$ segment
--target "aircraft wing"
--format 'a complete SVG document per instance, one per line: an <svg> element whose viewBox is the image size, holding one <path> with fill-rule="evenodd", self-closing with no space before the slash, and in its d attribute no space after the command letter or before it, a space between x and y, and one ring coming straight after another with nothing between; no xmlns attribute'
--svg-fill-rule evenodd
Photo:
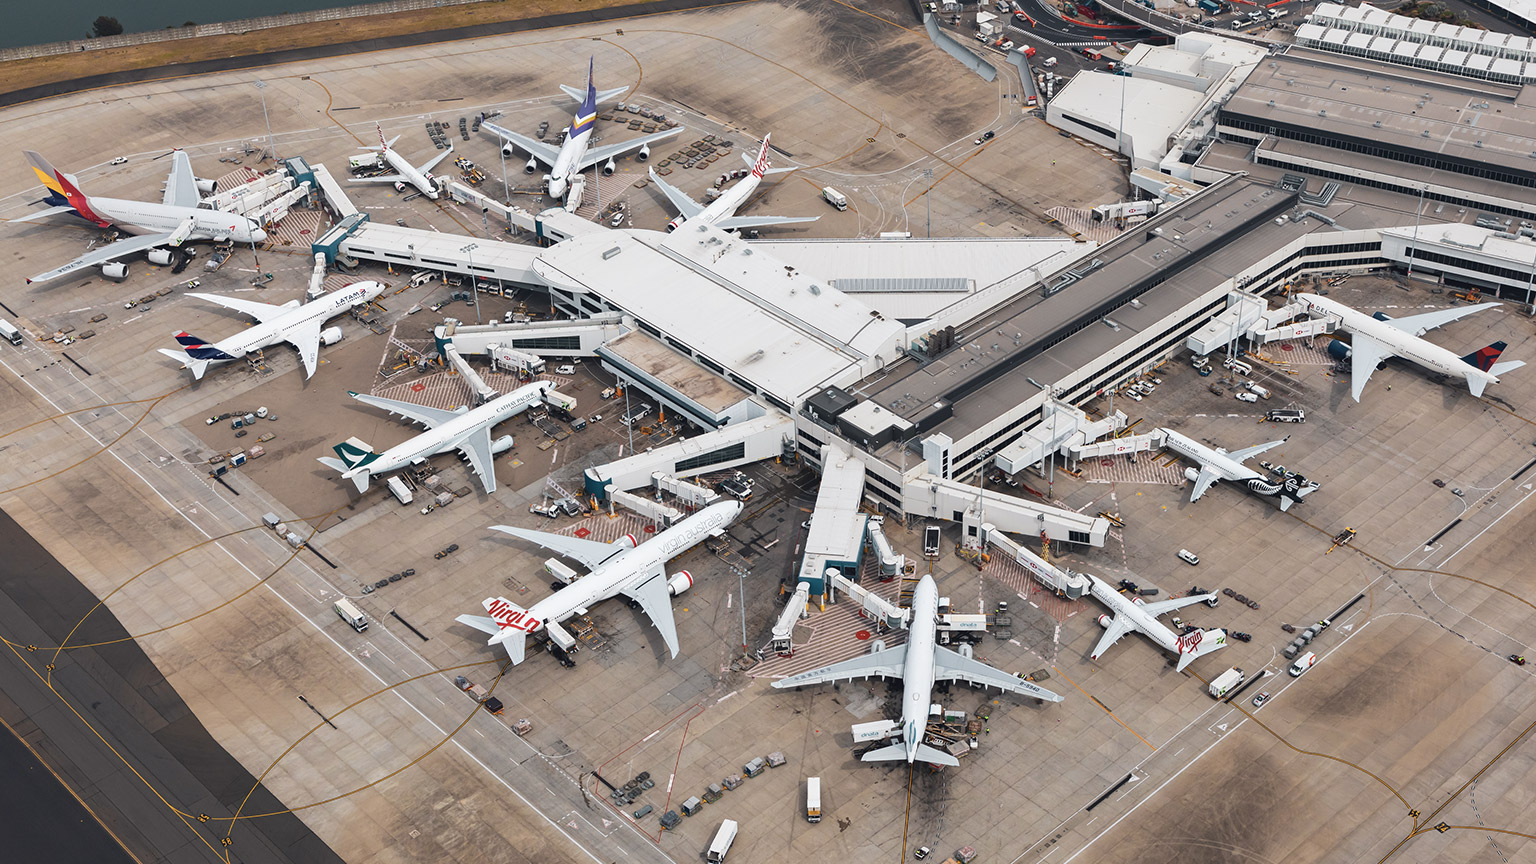
<svg viewBox="0 0 1536 864"><path fill-rule="evenodd" d="M679 648L671 599L664 568L658 567L640 581L622 590L625 595L637 601L659 631L673 658L679 654Z"/></svg>
<svg viewBox="0 0 1536 864"><path fill-rule="evenodd" d="M682 133L684 126L647 135L631 140L589 149L577 170L581 170L617 157L631 151L675 136Z"/></svg>
<svg viewBox="0 0 1536 864"><path fill-rule="evenodd" d="M686 219L692 219L705 209L685 193L660 178L653 168L649 168L649 175L652 182L662 190L673 206Z"/></svg>
<svg viewBox="0 0 1536 864"><path fill-rule="evenodd" d="M284 331L284 339L297 350L305 370L305 379L312 377L318 364L318 357L323 321L316 318Z"/></svg>
<svg viewBox="0 0 1536 864"><path fill-rule="evenodd" d="M523 135L511 131L490 123L482 123L482 128L488 130L494 134L528 153L546 165L552 167L557 159L559 151L557 148Z"/></svg>
<svg viewBox="0 0 1536 864"><path fill-rule="evenodd" d="M870 653L826 666L773 681L771 686L781 689L791 687L819 684L834 681L873 677L898 678L902 676L908 646L904 644L896 647Z"/></svg>
<svg viewBox="0 0 1536 864"><path fill-rule="evenodd" d="M1154 617L1198 603L1203 603L1214 594L1200 594L1181 598L1177 598L1142 604L1142 610Z"/></svg>
<svg viewBox="0 0 1536 864"><path fill-rule="evenodd" d="M168 233L132 236L93 250L56 269L26 279L28 283L41 282L53 279L81 269L107 263L134 253L148 250L168 242L172 235Z"/></svg>
<svg viewBox="0 0 1536 864"><path fill-rule="evenodd" d="M1116 614L1108 625L1104 634L1094 648L1091 655L1095 659L1101 656L1121 638L1135 628L1126 615Z"/></svg>
<svg viewBox="0 0 1536 864"><path fill-rule="evenodd" d="M450 145L447 149L417 169L425 174L430 172L444 159L453 154L454 148Z"/></svg>
<svg viewBox="0 0 1536 864"><path fill-rule="evenodd" d="M935 646L934 681L963 681L970 684L998 688L1005 691L1019 693L1052 702L1064 701L1060 695L1010 674L941 646Z"/></svg>
<svg viewBox="0 0 1536 864"><path fill-rule="evenodd" d="M1195 481L1190 500L1192 502L1198 501L1203 495L1217 480L1222 479L1220 473L1214 470L1209 466L1202 463L1199 473Z"/></svg>
<svg viewBox="0 0 1536 864"><path fill-rule="evenodd" d="M172 167L165 186L162 203L166 205L190 208L196 208L201 201L188 154L180 149L173 152Z"/></svg>
<svg viewBox="0 0 1536 864"><path fill-rule="evenodd" d="M73 206L63 205L46 208L46 209L32 213L26 216L8 220L7 221L11 223L22 223L35 221L47 217L57 215L75 213Z"/></svg>
<svg viewBox="0 0 1536 864"><path fill-rule="evenodd" d="M1384 323L1415 336L1421 336L1428 331L1483 310L1503 305L1495 302L1491 302L1469 307L1447 309L1403 317L1387 319Z"/></svg>
<svg viewBox="0 0 1536 864"><path fill-rule="evenodd" d="M1367 336L1355 333L1351 345L1351 389L1354 400L1359 402L1364 387L1370 376L1381 362L1394 355L1388 347Z"/></svg>
<svg viewBox="0 0 1536 864"><path fill-rule="evenodd" d="M374 183L384 183L407 182L403 175L397 174L392 174L361 178L349 178L347 182Z"/></svg>
<svg viewBox="0 0 1536 864"><path fill-rule="evenodd" d="M495 493L496 486L490 426L486 423L471 431L455 445L466 458L475 474L479 477L487 494Z"/></svg>
<svg viewBox="0 0 1536 864"><path fill-rule="evenodd" d="M195 297L247 314L263 323L278 317L291 311L291 307L284 307L220 295L201 293L189 292L187 296Z"/></svg>
<svg viewBox="0 0 1536 864"><path fill-rule="evenodd" d="M594 570L609 559L628 548L599 542L534 530L509 526L491 526L491 530L499 531L536 544L579 562L590 570Z"/></svg>
<svg viewBox="0 0 1536 864"><path fill-rule="evenodd" d="M401 401L348 391L350 396L359 401L409 419L430 429L443 424L459 416L457 413Z"/></svg>
<svg viewBox="0 0 1536 864"><path fill-rule="evenodd" d="M1250 458L1280 445L1288 441L1289 435L1286 438L1229 452L1227 456L1239 462L1242 462Z"/></svg>
<svg viewBox="0 0 1536 864"><path fill-rule="evenodd" d="M723 230L728 230L818 221L819 217L789 217L767 216L734 216L715 221L715 226Z"/></svg>

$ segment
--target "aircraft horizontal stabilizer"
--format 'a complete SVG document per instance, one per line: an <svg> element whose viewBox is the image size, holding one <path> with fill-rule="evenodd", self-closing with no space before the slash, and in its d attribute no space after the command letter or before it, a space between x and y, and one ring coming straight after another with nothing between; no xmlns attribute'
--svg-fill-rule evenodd
<svg viewBox="0 0 1536 864"><path fill-rule="evenodd" d="M457 616L455 620L460 623L485 633L494 635L499 632L500 628L491 618L483 616L475 616L466 614Z"/></svg>
<svg viewBox="0 0 1536 864"><path fill-rule="evenodd" d="M182 364L183 368L190 370L197 381L202 379L209 365L209 361L196 359L183 352L170 349L158 349L160 353Z"/></svg>
<svg viewBox="0 0 1536 864"><path fill-rule="evenodd" d="M1507 361L1493 364L1488 371L1496 377L1515 370L1526 365L1525 361Z"/></svg>
<svg viewBox="0 0 1536 864"><path fill-rule="evenodd" d="M905 761L907 754L904 744L898 743L892 745L867 752L862 757L862 761L866 762L889 761Z"/></svg>

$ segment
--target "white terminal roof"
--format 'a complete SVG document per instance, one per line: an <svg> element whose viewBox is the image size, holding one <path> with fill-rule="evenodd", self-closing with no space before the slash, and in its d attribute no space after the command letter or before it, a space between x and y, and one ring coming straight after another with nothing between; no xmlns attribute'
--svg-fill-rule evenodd
<svg viewBox="0 0 1536 864"><path fill-rule="evenodd" d="M862 461L836 445L822 445L823 471L814 509L811 527L805 542L806 559L849 561L857 559L862 544L865 515L859 511L865 484L865 467Z"/></svg>
<svg viewBox="0 0 1536 864"><path fill-rule="evenodd" d="M1513 269L1520 270L1536 267L1536 241L1516 235L1514 240L1509 236L1497 236L1500 232L1463 223L1451 223L1423 228L1417 231L1417 243L1434 243L1438 245L1476 251L1485 256L1509 262ZM1416 230L1412 227L1383 228L1382 233L1404 240L1411 245L1414 241Z"/></svg>
<svg viewBox="0 0 1536 864"><path fill-rule="evenodd" d="M839 290L856 294L857 299L891 318L914 324L952 311L975 310L971 315L980 314L981 308L1002 302L1077 259L1089 247L1066 238L819 240L814 239L757 241L753 245L801 270L820 274Z"/></svg>
<svg viewBox="0 0 1536 864"><path fill-rule="evenodd" d="M905 327L832 287L820 275L807 272L712 226L687 224L672 234L638 230L606 231L566 240L543 252L533 268L546 281L565 290L593 293L766 393L791 404L829 383L851 382L897 359L897 347L905 344Z"/></svg>
<svg viewBox="0 0 1536 864"><path fill-rule="evenodd" d="M1157 164L1168 151L1170 138L1183 129L1206 99L1205 93L1151 80L1092 71L1077 74L1065 88L1059 91L1051 103L1052 110L1110 129L1123 129L1135 147L1134 159L1141 164Z"/></svg>

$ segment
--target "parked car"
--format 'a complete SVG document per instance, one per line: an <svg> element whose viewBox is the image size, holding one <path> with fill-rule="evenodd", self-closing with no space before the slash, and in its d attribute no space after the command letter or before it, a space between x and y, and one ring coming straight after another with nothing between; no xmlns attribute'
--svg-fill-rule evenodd
<svg viewBox="0 0 1536 864"><path fill-rule="evenodd" d="M1268 701L1271 696L1270 691L1264 691L1253 698L1252 703L1255 708L1260 707Z"/></svg>
<svg viewBox="0 0 1536 864"><path fill-rule="evenodd" d="M982 135L982 136L975 140L974 144L979 145L995 137L995 132L989 130Z"/></svg>
<svg viewBox="0 0 1536 864"><path fill-rule="evenodd" d="M124 164L128 161L127 156L118 156L111 160L109 164L113 166Z"/></svg>
<svg viewBox="0 0 1536 864"><path fill-rule="evenodd" d="M1235 394L1235 398L1239 401L1247 403L1253 403L1257 402L1259 397L1254 393L1243 391Z"/></svg>

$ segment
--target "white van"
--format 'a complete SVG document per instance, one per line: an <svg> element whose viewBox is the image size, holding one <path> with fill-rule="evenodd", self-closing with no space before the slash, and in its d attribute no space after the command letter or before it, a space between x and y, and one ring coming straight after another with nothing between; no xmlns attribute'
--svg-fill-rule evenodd
<svg viewBox="0 0 1536 864"><path fill-rule="evenodd" d="M413 274L409 280L409 287L414 288L419 287L431 281L436 278L438 274L432 271L422 270Z"/></svg>
<svg viewBox="0 0 1536 864"><path fill-rule="evenodd" d="M1176 556L1190 565L1198 565L1199 561L1199 557L1194 553L1185 549L1179 549Z"/></svg>
<svg viewBox="0 0 1536 864"><path fill-rule="evenodd" d="M738 823L730 819L725 819L712 840L707 852L706 859L711 864L719 864L726 860L726 856L736 836L738 828Z"/></svg>
<svg viewBox="0 0 1536 864"><path fill-rule="evenodd" d="M817 823L821 820L820 777L808 777L807 785L806 820L811 823Z"/></svg>
<svg viewBox="0 0 1536 864"><path fill-rule="evenodd" d="M1223 360L1223 364L1224 368L1234 371L1242 375L1247 376L1252 375L1252 369L1251 365L1239 360L1230 357Z"/></svg>
<svg viewBox="0 0 1536 864"><path fill-rule="evenodd" d="M344 598L339 600L333 605L333 609L339 617L357 632L364 632L368 626L368 620L362 611L349 600Z"/></svg>
<svg viewBox="0 0 1536 864"><path fill-rule="evenodd" d="M1291 677L1299 677L1314 665L1317 659L1316 652L1308 652L1297 658L1288 670Z"/></svg>
<svg viewBox="0 0 1536 864"><path fill-rule="evenodd" d="M12 344L18 346L23 344L23 335L17 327L8 321L0 319L0 337L4 338Z"/></svg>

